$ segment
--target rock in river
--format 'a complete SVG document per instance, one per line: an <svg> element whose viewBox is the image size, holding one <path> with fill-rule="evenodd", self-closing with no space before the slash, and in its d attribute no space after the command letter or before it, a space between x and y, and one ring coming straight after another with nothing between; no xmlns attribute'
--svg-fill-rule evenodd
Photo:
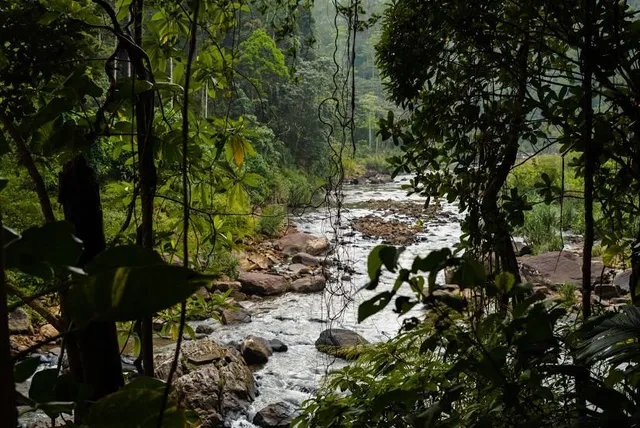
<svg viewBox="0 0 640 428"><path fill-rule="evenodd" d="M321 333L314 346L321 352L334 356L342 358L356 357L360 346L368 344L369 342L357 333L346 329L327 329Z"/></svg>
<svg viewBox="0 0 640 428"><path fill-rule="evenodd" d="M259 427L268 428L288 428L295 417L295 411L292 406L284 402L278 402L269 405L257 412L253 419L253 423Z"/></svg>
<svg viewBox="0 0 640 428"><path fill-rule="evenodd" d="M230 309L224 309L221 314L222 322L226 325L238 324L243 323L247 323L251 322L251 314L245 309L241 307Z"/></svg>
<svg viewBox="0 0 640 428"><path fill-rule="evenodd" d="M307 253L313 256L318 256L328 251L329 247L329 240L325 237L317 237L313 235L299 232L293 234L287 235L280 239L277 243L284 253L288 255L294 255L301 252Z"/></svg>
<svg viewBox="0 0 640 428"><path fill-rule="evenodd" d="M201 428L211 428L221 426L226 415L246 409L256 396L256 387L252 372L238 351L232 348L222 346L208 339L184 342L177 367L174 394L180 405L196 412L201 420ZM155 357L156 373L157 377L166 380L174 356L175 344L161 349Z"/></svg>
<svg viewBox="0 0 640 428"><path fill-rule="evenodd" d="M292 263L296 264L302 264L306 266L316 267L322 264L321 260L314 256L307 253L302 252L295 254L292 258Z"/></svg>
<svg viewBox="0 0 640 428"><path fill-rule="evenodd" d="M322 276L318 275L308 276L300 278L294 281L291 285L291 291L299 293L310 293L322 291L325 287L326 283L326 279Z"/></svg>
<svg viewBox="0 0 640 428"><path fill-rule="evenodd" d="M290 285L287 279L278 275L274 275L258 272L241 272L239 276L239 281L242 286L242 292L249 294L255 294L263 296L270 295L276 295L285 293L289 289Z"/></svg>
<svg viewBox="0 0 640 428"><path fill-rule="evenodd" d="M273 352L270 343L265 339L250 335L245 338L241 345L240 349L241 353L247 364L252 365L258 365L266 363Z"/></svg>

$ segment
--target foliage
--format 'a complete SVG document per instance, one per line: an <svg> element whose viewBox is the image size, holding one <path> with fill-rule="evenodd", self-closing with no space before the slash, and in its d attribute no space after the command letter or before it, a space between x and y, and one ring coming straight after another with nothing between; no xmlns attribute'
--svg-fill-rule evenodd
<svg viewBox="0 0 640 428"><path fill-rule="evenodd" d="M286 214L283 207L278 205L273 205L265 208L262 212L258 221L257 228L257 232L266 236L276 236L282 229Z"/></svg>

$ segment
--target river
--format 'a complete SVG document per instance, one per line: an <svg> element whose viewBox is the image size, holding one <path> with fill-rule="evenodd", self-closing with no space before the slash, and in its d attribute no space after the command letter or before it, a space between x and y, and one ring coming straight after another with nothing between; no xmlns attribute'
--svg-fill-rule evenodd
<svg viewBox="0 0 640 428"><path fill-rule="evenodd" d="M210 337L219 343L236 342L251 334L269 339L278 338L290 347L286 353L275 353L266 364L254 373L258 385L259 395L245 416L226 422L233 428L255 427L251 422L255 413L269 404L285 401L297 407L315 391L328 371L343 366L345 362L318 352L313 345L321 332L329 327L350 329L357 332L372 343L387 340L398 332L404 318L419 314L422 310L420 304L402 318L392 311L393 304L361 324L357 324L357 311L359 303L375 295L377 291L357 291L367 282L366 269L366 259L371 249L380 244L381 240L367 239L349 227L352 220L369 215L383 215L382 212L361 208L349 208L359 203L373 200L412 201L418 204L425 201L417 196L408 197L400 185L408 178L401 177L392 182L380 185L346 186L344 190L345 211L341 214L339 243L335 253L343 263L348 263L355 271L348 281L329 282L324 293L306 294L288 293L278 297L257 302L241 302L252 314L252 321L246 324L226 326L209 321L204 321L215 329ZM419 233L419 242L408 246L399 260L402 265L409 266L416 255L424 256L433 250L452 246L458 242L461 233L456 206L444 204L441 209L449 216L435 216L433 222L424 223L423 232ZM335 243L336 236L333 231L332 221L335 225L335 211L324 208L306 213L293 219L299 230L319 236L324 235ZM378 291L388 288L394 276L384 275ZM412 295L407 285L405 289L400 289L401 294ZM401 220L416 221L408 218L393 216Z"/></svg>

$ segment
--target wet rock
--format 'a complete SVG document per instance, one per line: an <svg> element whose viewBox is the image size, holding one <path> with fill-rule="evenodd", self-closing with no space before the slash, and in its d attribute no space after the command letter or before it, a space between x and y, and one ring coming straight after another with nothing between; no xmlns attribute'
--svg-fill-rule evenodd
<svg viewBox="0 0 640 428"><path fill-rule="evenodd" d="M632 303L630 297L615 297L610 299L610 303L614 305L624 305Z"/></svg>
<svg viewBox="0 0 640 428"><path fill-rule="evenodd" d="M240 352L248 365L260 365L266 363L273 352L269 343L270 342L265 339L254 336L247 336L243 341L241 345Z"/></svg>
<svg viewBox="0 0 640 428"><path fill-rule="evenodd" d="M204 334L208 335L214 332L214 328L212 326L204 324L201 324L196 327L195 332L199 334Z"/></svg>
<svg viewBox="0 0 640 428"><path fill-rule="evenodd" d="M609 299L620 296L620 291L618 287L612 284L597 284L593 290L593 294L598 297L604 299Z"/></svg>
<svg viewBox="0 0 640 428"><path fill-rule="evenodd" d="M288 269L292 272L294 276L301 275L306 275L311 273L311 271L309 267L303 264L300 264L296 263L289 266Z"/></svg>
<svg viewBox="0 0 640 428"><path fill-rule="evenodd" d="M341 276L341 281L345 281L346 282L351 281L351 275L347 274Z"/></svg>
<svg viewBox="0 0 640 428"><path fill-rule="evenodd" d="M325 237L318 237L306 233L298 232L285 236L276 242L278 246L286 255L293 255L298 253L305 252L313 256L317 256L329 250L329 240Z"/></svg>
<svg viewBox="0 0 640 428"><path fill-rule="evenodd" d="M241 291L248 294L255 294L263 296L270 295L276 295L284 293L289 289L290 285L286 278L278 275L274 275L258 272L240 272L239 280L242 286Z"/></svg>
<svg viewBox="0 0 640 428"><path fill-rule="evenodd" d="M542 282L550 284L558 284L569 283L577 286L581 286L582 276L582 260L580 256L574 253L565 251L559 252L555 251L541 254L534 256L525 256L520 258L521 270L521 274L526 281L537 282ZM594 259L592 262L592 283L600 279L603 265L600 260Z"/></svg>
<svg viewBox="0 0 640 428"><path fill-rule="evenodd" d="M292 258L292 263L302 264L302 265L314 267L320 266L322 263L320 259L307 253L302 252L295 254Z"/></svg>
<svg viewBox="0 0 640 428"><path fill-rule="evenodd" d="M321 333L315 344L316 349L321 352L337 357L346 358L353 356L357 356L359 347L368 344L369 342L357 333L346 329L327 329Z"/></svg>
<svg viewBox="0 0 640 428"><path fill-rule="evenodd" d="M244 308L239 307L232 309L224 309L221 314L222 322L226 325L238 324L243 323L247 323L251 322L251 314Z"/></svg>
<svg viewBox="0 0 640 428"><path fill-rule="evenodd" d="M620 289L628 291L629 289L629 283L632 271L632 270L629 269L617 274L613 280L613 284L619 287Z"/></svg>
<svg viewBox="0 0 640 428"><path fill-rule="evenodd" d="M39 334L45 339L52 339L58 336L59 334L58 330L50 324L46 324L39 328Z"/></svg>
<svg viewBox="0 0 640 428"><path fill-rule="evenodd" d="M18 308L10 313L8 317L9 332L12 334L30 334L32 330L31 320L29 315L23 308Z"/></svg>
<svg viewBox="0 0 640 428"><path fill-rule="evenodd" d="M197 413L201 421L201 427L207 427L211 428L221 426L226 415L247 409L256 396L256 387L252 372L238 351L229 347L224 347L209 339L184 342L177 368L173 394L181 405ZM175 345L160 349L154 359L156 364L156 377L166 380L174 355Z"/></svg>
<svg viewBox="0 0 640 428"><path fill-rule="evenodd" d="M283 352L287 352L288 350L288 346L284 343L278 339L273 339L269 341L270 346L273 352L277 352L278 353Z"/></svg>
<svg viewBox="0 0 640 428"><path fill-rule="evenodd" d="M231 297L237 302L239 302L243 301L247 299L247 295L246 294L239 291L233 291L230 296Z"/></svg>
<svg viewBox="0 0 640 428"><path fill-rule="evenodd" d="M278 402L269 405L257 412L253 419L253 424L265 428L284 428L289 427L296 415L296 413L292 406L285 402Z"/></svg>
<svg viewBox="0 0 640 428"><path fill-rule="evenodd" d="M316 275L314 276L309 276L298 279L294 281L291 285L291 291L299 293L310 293L322 291L325 287L326 283L326 279L322 276Z"/></svg>
<svg viewBox="0 0 640 428"><path fill-rule="evenodd" d="M211 287L211 290L218 290L224 292L228 291L230 289L237 291L241 289L241 283L238 281L214 281Z"/></svg>

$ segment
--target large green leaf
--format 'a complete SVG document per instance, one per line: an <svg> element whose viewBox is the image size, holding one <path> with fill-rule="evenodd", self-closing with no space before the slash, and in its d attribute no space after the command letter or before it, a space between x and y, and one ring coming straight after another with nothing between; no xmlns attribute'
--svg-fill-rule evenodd
<svg viewBox="0 0 640 428"><path fill-rule="evenodd" d="M361 304L358 309L358 322L361 322L385 308L387 306L394 294L394 293L387 291L381 293L366 301Z"/></svg>
<svg viewBox="0 0 640 428"><path fill-rule="evenodd" d="M22 361L14 366L14 383L20 383L24 382L34 374L40 364L40 357L32 357Z"/></svg>
<svg viewBox="0 0 640 428"><path fill-rule="evenodd" d="M122 267L134 267L158 265L164 265L165 263L157 252L137 245L129 245L125 246L120 246L109 249L95 257L89 265L85 269L88 274L96 274L108 271Z"/></svg>
<svg viewBox="0 0 640 428"><path fill-rule="evenodd" d="M5 247L6 267L10 269L18 269L25 273L48 280L54 277L56 269L75 265L83 249L82 242L73 235L74 228L71 223L63 221L46 224L41 227L30 228L23 232L21 238L10 243Z"/></svg>
<svg viewBox="0 0 640 428"><path fill-rule="evenodd" d="M183 267L157 264L133 267L125 266L103 271L83 278L69 290L67 298L69 314L77 323L96 319L118 321L134 320L146 316L150 316L157 312L172 306L186 299L200 287L209 283L214 277L199 274Z"/></svg>
<svg viewBox="0 0 640 428"><path fill-rule="evenodd" d="M93 404L90 408L84 422L92 428L119 428L125 426L141 428L153 428L157 427L164 391L167 385L160 380L141 377L135 379L120 390L107 396ZM166 428L178 428L191 426L194 421L194 416L179 408L175 400L170 398L164 414L162 426Z"/></svg>

